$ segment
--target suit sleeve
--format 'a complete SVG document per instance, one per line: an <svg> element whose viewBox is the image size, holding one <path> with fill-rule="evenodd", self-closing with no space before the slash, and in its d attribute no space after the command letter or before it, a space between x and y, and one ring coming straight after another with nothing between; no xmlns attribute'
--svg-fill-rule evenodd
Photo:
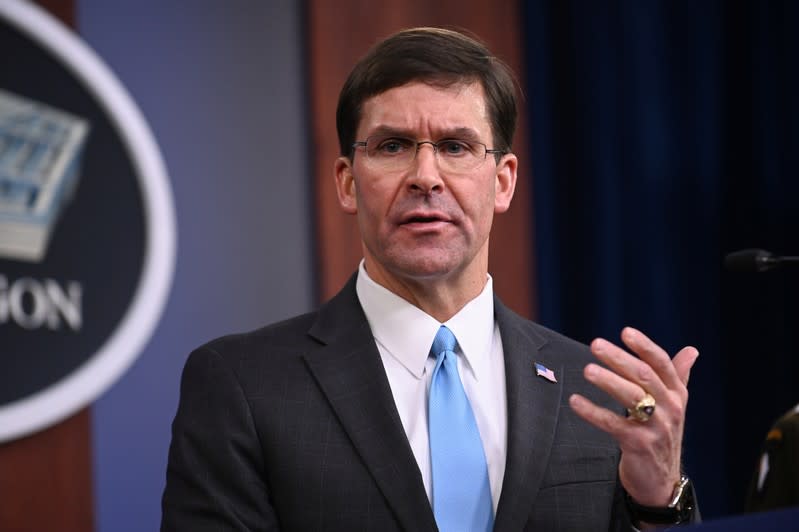
<svg viewBox="0 0 799 532"><path fill-rule="evenodd" d="M214 530L239 531L279 531L278 521L270 502L269 491L265 481L263 454L247 399L234 372L226 360L209 348L200 348L191 354L183 370L178 409L172 427L172 437L169 453L165 489L162 501L162 532L182 531L201 532Z"/></svg>

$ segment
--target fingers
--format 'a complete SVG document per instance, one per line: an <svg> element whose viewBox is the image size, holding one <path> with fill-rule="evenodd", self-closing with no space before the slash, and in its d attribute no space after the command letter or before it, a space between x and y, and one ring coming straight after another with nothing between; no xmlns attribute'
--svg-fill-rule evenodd
<svg viewBox="0 0 799 532"><path fill-rule="evenodd" d="M683 385L687 386L689 380L690 372L699 355L698 349L689 346L682 349L674 358L672 362L679 377Z"/></svg>
<svg viewBox="0 0 799 532"><path fill-rule="evenodd" d="M667 388L674 390L679 388L683 384L678 376L670 357L663 349L641 332L631 327L625 327L622 331L621 337L623 341L628 348L639 356L641 360L648 364L654 371Z"/></svg>
<svg viewBox="0 0 799 532"><path fill-rule="evenodd" d="M607 369L595 364L588 364L584 371L584 375L587 380L605 392L626 407L631 408L644 397L647 392L642 386L630 381Z"/></svg>
<svg viewBox="0 0 799 532"><path fill-rule="evenodd" d="M619 347L603 339L595 339L591 345L591 350L598 360L608 366L611 370L632 383L636 384L658 399L665 397L668 393L667 387L663 381L648 363L631 355ZM640 400L640 395L635 401ZM629 402L624 405L629 406Z"/></svg>
<svg viewBox="0 0 799 532"><path fill-rule="evenodd" d="M633 357L623 349L603 339L596 339L591 345L591 350L596 357L614 371L631 381L638 384L657 399L665 397L669 390L683 392L687 383L690 371L699 354L694 347L685 347L672 360L667 353L644 334L634 328L626 327L622 332L622 339L626 346L640 358Z"/></svg>
<svg viewBox="0 0 799 532"><path fill-rule="evenodd" d="M631 430L640 430L626 419L620 416L616 413L595 404L581 395L577 394L572 394L569 398L569 403L572 409L583 419L592 425L614 437L620 444L623 448L630 435Z"/></svg>

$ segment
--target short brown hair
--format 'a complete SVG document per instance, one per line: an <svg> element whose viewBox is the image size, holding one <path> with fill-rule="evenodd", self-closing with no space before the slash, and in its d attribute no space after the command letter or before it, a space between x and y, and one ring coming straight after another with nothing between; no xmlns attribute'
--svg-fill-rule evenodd
<svg viewBox="0 0 799 532"><path fill-rule="evenodd" d="M336 116L336 122L341 154L347 157L351 154L364 100L416 80L430 85L446 87L464 83L480 82L484 90L495 149L510 151L517 118L516 83L509 67L493 55L482 42L461 32L438 28L421 27L401 31L376 44L354 67L340 92Z"/></svg>

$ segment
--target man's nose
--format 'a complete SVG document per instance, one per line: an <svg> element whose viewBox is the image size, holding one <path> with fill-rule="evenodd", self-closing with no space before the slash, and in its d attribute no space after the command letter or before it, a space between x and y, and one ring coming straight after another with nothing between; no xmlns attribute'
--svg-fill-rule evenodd
<svg viewBox="0 0 799 532"><path fill-rule="evenodd" d="M438 164L437 151L436 145L430 141L422 141L417 144L417 149L413 165L408 178L409 185L412 190L416 190L426 194L443 189L443 182Z"/></svg>

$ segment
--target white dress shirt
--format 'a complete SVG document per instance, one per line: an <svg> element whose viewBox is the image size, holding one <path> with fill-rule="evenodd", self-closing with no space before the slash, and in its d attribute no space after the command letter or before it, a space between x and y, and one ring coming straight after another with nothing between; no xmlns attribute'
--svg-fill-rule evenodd
<svg viewBox="0 0 799 532"><path fill-rule="evenodd" d="M441 323L415 306L373 281L368 275L362 260L359 270L356 287L358 297L374 336L403 426L421 473L428 499L432 501L431 468L428 432L428 395L435 359L429 355L432 344ZM456 351L459 374L476 419L487 462L494 514L496 514L505 468L507 449L507 406L503 349L498 327L494 319L492 279L489 275L484 290L444 324L452 331L459 343Z"/></svg>

